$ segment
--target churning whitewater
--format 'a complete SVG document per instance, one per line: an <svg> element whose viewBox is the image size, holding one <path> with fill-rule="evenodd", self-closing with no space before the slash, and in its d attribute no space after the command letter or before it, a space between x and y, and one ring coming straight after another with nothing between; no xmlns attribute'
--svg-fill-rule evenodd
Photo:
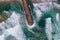
<svg viewBox="0 0 60 40"><path fill-rule="evenodd" d="M12 40L26 40L25 36L23 32L20 24L19 21L22 21L20 20L20 15L17 13L16 12L12 12L12 15L6 21L3 21L2 23L0 23L0 40L5 40L7 36L8 37L9 35L13 36L15 39L12 39ZM10 39L11 39L11 38ZM7 40L8 40L8 39Z"/></svg>

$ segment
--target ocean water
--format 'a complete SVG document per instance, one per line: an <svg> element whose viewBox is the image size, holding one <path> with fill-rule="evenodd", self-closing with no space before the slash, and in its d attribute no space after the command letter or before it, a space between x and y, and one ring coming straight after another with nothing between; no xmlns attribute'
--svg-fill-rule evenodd
<svg viewBox="0 0 60 40"><path fill-rule="evenodd" d="M25 13L21 5L19 7L19 4L18 3L12 4L13 5L10 11L9 11L4 10L5 13L6 11L7 15L12 15L4 21L3 20L0 24L0 40L60 40L59 36L60 38L60 32L59 31L60 27L59 23L60 25L59 21L60 22L59 16L60 16L58 12L56 13L54 9L53 8L53 7L52 3L42 4L38 3L40 4L32 4L34 5L34 9L30 9L32 10L32 15L34 22L32 26L28 25L26 18ZM55 6L54 7L56 7L56 3ZM8 13L10 12L11 14ZM58 7L57 6L57 8L58 8ZM36 14L33 14L34 13Z"/></svg>

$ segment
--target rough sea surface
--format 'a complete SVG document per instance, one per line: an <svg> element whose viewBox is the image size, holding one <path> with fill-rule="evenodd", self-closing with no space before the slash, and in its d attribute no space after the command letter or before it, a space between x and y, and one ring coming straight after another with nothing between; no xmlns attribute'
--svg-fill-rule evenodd
<svg viewBox="0 0 60 40"><path fill-rule="evenodd" d="M0 23L0 40L60 40L60 32L59 31L60 31L60 25L59 24L60 24L60 18L59 18L60 14L58 12L55 12L55 10L53 9L54 7L59 8L59 6L56 7L57 4L54 3L55 6L53 6L53 4L52 3L47 3L45 4L45 3L44 4L39 3L39 4L33 4L34 5L34 9L32 9L33 11L32 11L32 16L33 16L34 24L32 26L28 25L27 21L26 21L26 17L25 17L24 11L22 9L20 10L19 8L20 8L20 6L18 6L18 4L17 4L13 6L13 11L11 11L12 14L11 15L8 19ZM33 15L33 13L35 12L35 15ZM4 11L7 12L7 11ZM18 8L16 9L16 8ZM18 9L19 9L19 10ZM18 11L17 11L18 10ZM20 10L20 11L19 10ZM9 13L9 12L8 12ZM8 15L9 15L9 14Z"/></svg>

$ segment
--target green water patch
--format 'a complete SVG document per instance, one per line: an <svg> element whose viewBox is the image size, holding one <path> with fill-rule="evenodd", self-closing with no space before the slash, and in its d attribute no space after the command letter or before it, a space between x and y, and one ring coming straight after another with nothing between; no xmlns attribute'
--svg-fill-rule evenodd
<svg viewBox="0 0 60 40"><path fill-rule="evenodd" d="M14 36L10 35L6 37L5 40L17 40Z"/></svg>

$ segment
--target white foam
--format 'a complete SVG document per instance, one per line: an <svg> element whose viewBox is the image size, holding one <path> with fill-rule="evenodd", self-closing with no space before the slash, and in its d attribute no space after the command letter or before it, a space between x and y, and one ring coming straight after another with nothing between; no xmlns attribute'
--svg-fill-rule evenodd
<svg viewBox="0 0 60 40"><path fill-rule="evenodd" d="M52 29L51 18L46 18L46 24L45 31L48 38L48 40L52 40Z"/></svg>
<svg viewBox="0 0 60 40"><path fill-rule="evenodd" d="M59 22L59 12L58 14L57 12L56 17L57 22Z"/></svg>
<svg viewBox="0 0 60 40"><path fill-rule="evenodd" d="M9 28L4 30L4 33L2 35L0 35L0 40L6 40L4 39L7 35L11 35L14 36L17 40L26 40L25 36L19 22L20 22L20 15L17 13L16 12L12 12L12 15L10 16L11 17L6 20L6 22L3 22L0 24L1 27L3 27L2 29L3 30L5 26L7 25L8 28ZM10 26L11 23L13 26ZM5 24L7 24L5 25ZM4 25L4 26L3 26Z"/></svg>

